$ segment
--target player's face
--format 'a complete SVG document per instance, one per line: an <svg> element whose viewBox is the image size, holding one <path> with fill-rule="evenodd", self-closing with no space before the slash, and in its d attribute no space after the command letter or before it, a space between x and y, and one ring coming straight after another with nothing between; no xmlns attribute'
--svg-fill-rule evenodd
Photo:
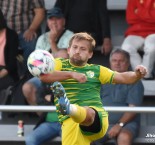
<svg viewBox="0 0 155 145"><path fill-rule="evenodd" d="M69 56L71 63L77 66L83 66L87 63L88 59L90 59L92 57L93 53L89 51L90 46L90 42L86 40L79 40L75 39L72 41L72 45L68 49Z"/></svg>
<svg viewBox="0 0 155 145"><path fill-rule="evenodd" d="M129 67L129 63L123 54L119 53L116 53L112 55L110 62L111 69L118 72L123 72L127 71Z"/></svg>

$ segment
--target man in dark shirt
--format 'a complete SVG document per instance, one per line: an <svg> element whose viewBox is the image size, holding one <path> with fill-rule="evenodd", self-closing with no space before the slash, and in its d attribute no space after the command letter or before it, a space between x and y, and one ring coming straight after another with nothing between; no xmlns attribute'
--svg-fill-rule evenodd
<svg viewBox="0 0 155 145"><path fill-rule="evenodd" d="M101 52L108 55L111 50L111 46L110 33L110 24L108 15L107 4L106 0L57 0L55 5L56 7L60 7L65 15L66 21L66 28L76 33L79 32L87 32L91 34L95 39L97 44L97 46L101 46Z"/></svg>
<svg viewBox="0 0 155 145"><path fill-rule="evenodd" d="M132 145L133 140L137 137L139 131L140 123L140 114L132 112L118 112L120 113L113 112L109 112L109 127L107 132L105 136L101 139L90 145L102 145L108 140L115 140L113 141L117 143L117 145ZM130 107L141 106L143 101L144 92L144 88L142 83L141 80L140 80L133 84L105 84L101 86L101 91L100 93L103 105L104 106L112 106L119 107L126 106ZM125 72L130 70L130 58L129 53L121 49L114 49L110 55L110 67L113 71L120 72Z"/></svg>

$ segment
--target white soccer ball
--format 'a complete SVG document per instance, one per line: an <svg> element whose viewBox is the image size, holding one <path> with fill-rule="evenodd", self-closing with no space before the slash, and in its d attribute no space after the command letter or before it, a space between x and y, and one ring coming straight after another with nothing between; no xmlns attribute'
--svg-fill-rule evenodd
<svg viewBox="0 0 155 145"><path fill-rule="evenodd" d="M29 56L27 62L27 66L29 71L33 76L37 76L38 77L42 74L47 74L53 71L54 71L55 63L54 58L48 51L44 50L36 50L32 52Z"/></svg>

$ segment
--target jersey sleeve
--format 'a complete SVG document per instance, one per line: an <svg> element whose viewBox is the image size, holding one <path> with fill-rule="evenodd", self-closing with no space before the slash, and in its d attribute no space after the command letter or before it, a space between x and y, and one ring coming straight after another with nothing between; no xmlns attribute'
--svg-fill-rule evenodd
<svg viewBox="0 0 155 145"><path fill-rule="evenodd" d="M99 79L101 83L101 84L110 83L110 85L113 81L114 71L113 71L108 68L101 66L100 67L100 72Z"/></svg>
<svg viewBox="0 0 155 145"><path fill-rule="evenodd" d="M55 66L54 70L59 71L62 69L62 64L61 59L57 58L55 60Z"/></svg>

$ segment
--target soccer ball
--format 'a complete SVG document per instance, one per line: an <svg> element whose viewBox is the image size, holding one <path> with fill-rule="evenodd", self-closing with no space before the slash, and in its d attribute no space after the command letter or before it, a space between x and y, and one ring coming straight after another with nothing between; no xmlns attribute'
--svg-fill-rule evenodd
<svg viewBox="0 0 155 145"><path fill-rule="evenodd" d="M34 76L38 77L42 74L47 74L55 70L54 69L55 64L53 56L48 51L44 50L36 50L32 52L29 56L27 62L27 66L30 73Z"/></svg>

